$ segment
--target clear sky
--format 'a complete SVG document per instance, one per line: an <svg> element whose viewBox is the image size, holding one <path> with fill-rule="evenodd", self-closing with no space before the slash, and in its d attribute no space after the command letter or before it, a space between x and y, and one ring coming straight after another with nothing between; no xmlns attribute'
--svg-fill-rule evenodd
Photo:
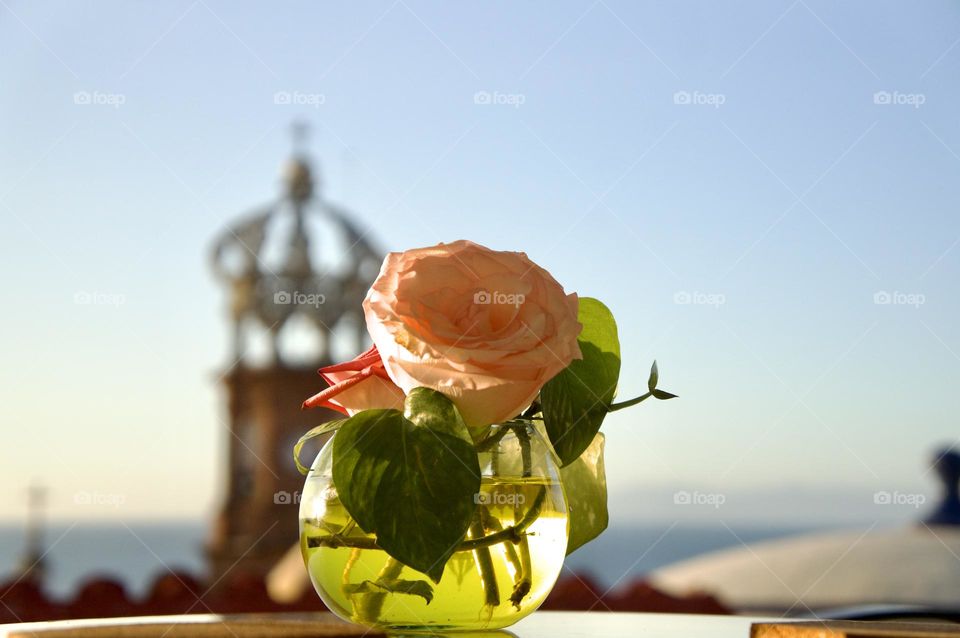
<svg viewBox="0 0 960 638"><path fill-rule="evenodd" d="M621 397L641 393L651 359L660 361L662 385L682 398L616 414L606 424L612 507L616 521L734 516L775 521L795 517L911 518L914 507L874 507L874 492L933 493L932 475L924 475L932 446L957 439L956 390L960 361L957 279L960 274L960 118L960 4L943 0L906 2L791 0L755 2L294 2L243 4L210 0L155 2L2 2L0 6L0 249L4 272L0 398L3 432L0 518L20 517L26 482L39 477L51 488L51 514L59 518L207 516L216 500L225 433L215 373L228 363L224 297L208 270L209 243L230 219L278 194L278 169L290 150L289 124L299 117L312 125L311 147L330 199L353 209L383 248L396 250L466 237L499 249L524 250L570 290L603 299L619 318L624 357ZM725 495L727 509L672 507L675 490ZM123 507L79 508L72 501L77 490L123 495ZM122 305L77 303L77 294L120 295ZM301 104L276 104L276 93L286 92Z"/></svg>

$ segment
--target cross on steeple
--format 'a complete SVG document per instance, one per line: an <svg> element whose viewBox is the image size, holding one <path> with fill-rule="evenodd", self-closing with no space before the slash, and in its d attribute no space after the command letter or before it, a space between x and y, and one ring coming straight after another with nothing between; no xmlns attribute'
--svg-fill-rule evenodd
<svg viewBox="0 0 960 638"><path fill-rule="evenodd" d="M27 501L28 511L26 529L26 540L24 552L20 559L19 572L19 579L41 585L45 574L43 539L43 524L42 517L47 495L46 488L39 484L33 483L27 489Z"/></svg>
<svg viewBox="0 0 960 638"><path fill-rule="evenodd" d="M291 136L294 155L301 156L305 156L310 130L309 124L302 120L296 120L291 126Z"/></svg>

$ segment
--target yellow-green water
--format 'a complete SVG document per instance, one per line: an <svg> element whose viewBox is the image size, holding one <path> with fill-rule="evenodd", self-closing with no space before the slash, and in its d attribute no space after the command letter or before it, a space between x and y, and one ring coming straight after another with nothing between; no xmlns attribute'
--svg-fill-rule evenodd
<svg viewBox="0 0 960 638"><path fill-rule="evenodd" d="M439 584L433 583L424 574L399 564L379 549L320 546L321 539L339 536L349 544L352 539L370 539L351 520L326 479L310 478L305 488L301 512L313 513L301 518L301 547L311 580L326 605L340 616L358 623L396 628L429 628L494 629L510 625L537 608L547 596L562 567L567 541L567 520L561 485L541 478L482 481L478 507L478 526L473 527L467 538L484 537L517 524L539 502L539 514L526 530L520 542L502 542L483 549L456 551L447 564ZM403 583L402 587L420 593L433 591L431 601L416 593L389 592L379 586L383 583Z"/></svg>

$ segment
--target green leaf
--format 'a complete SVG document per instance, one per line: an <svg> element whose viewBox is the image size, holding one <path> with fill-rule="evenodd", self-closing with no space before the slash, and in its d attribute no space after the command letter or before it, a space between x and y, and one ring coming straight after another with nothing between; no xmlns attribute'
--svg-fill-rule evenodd
<svg viewBox="0 0 960 638"><path fill-rule="evenodd" d="M348 583L343 586L344 593L348 595L355 594L382 593L401 593L419 596L425 599L428 605L433 599L433 589L429 583L419 580L409 580L393 579L389 580L374 581L366 580L359 583Z"/></svg>
<svg viewBox="0 0 960 638"><path fill-rule="evenodd" d="M615 395L620 369L620 349L616 323L610 310L598 300L582 296L579 301L579 321L584 327L578 339L583 359L575 360L542 388L540 397L545 425L551 442L564 466L575 461L592 442Z"/></svg>
<svg viewBox="0 0 960 638"><path fill-rule="evenodd" d="M656 361L654 359L651 369L648 381L648 389L652 394L655 389L657 385L658 381L658 370Z"/></svg>
<svg viewBox="0 0 960 638"><path fill-rule="evenodd" d="M474 496L479 492L480 472L477 455L469 438L451 434L459 429L455 423L447 422L437 416L450 411L439 400L421 393L404 408L417 422L412 421L397 410L367 410L354 415L336 432L333 445L333 480L343 504L364 532L376 534L377 544L396 560L426 574L435 582L439 582L446 562L465 535L475 509Z"/></svg>
<svg viewBox="0 0 960 638"><path fill-rule="evenodd" d="M308 441L321 435L337 430L347 419L339 419L324 423L311 429L298 440L293 449L293 455L297 469L301 474L307 475L310 469L302 464L299 457L304 444Z"/></svg>
<svg viewBox="0 0 960 638"><path fill-rule="evenodd" d="M358 525L365 531L372 532L376 526L373 510L376 493L390 460L376 449L377 445L391 445L389 439L384 440L391 432L401 428L406 420L399 411L391 409L372 409L360 412L350 417L334 436L333 461L333 478L340 500ZM351 469L362 465L362 472L352 472Z"/></svg>
<svg viewBox="0 0 960 638"><path fill-rule="evenodd" d="M607 493L603 453L605 440L603 433L598 433L591 444L577 460L561 469L561 476L567 498L567 505L569 524L569 535L566 553L569 554L598 536L605 530L608 524Z"/></svg>
<svg viewBox="0 0 960 638"><path fill-rule="evenodd" d="M656 399L661 400L666 400L678 397L677 395L661 390L655 389L652 392L652 394Z"/></svg>
<svg viewBox="0 0 960 638"><path fill-rule="evenodd" d="M404 401L404 417L418 426L425 427L437 432L445 432L468 441L472 440L468 429L461 416L452 401L438 391L424 387L419 387L411 390Z"/></svg>

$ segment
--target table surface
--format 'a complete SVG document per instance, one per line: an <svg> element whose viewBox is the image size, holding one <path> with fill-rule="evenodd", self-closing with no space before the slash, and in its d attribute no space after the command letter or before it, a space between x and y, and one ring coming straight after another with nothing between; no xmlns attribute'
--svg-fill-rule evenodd
<svg viewBox="0 0 960 638"><path fill-rule="evenodd" d="M606 612L537 612L506 630L477 633L460 633L451 635L460 638L475 636L511 638L617 638L640 636L647 638L675 638L696 636L706 638L745 638L749 636L751 623L769 620L756 617ZM149 621L178 622L195 622L200 619L215 620L216 617L195 615L188 617L159 617L132 619L100 619L76 621L61 621L15 625L0 625L0 637L12 632L36 631L38 638L43 630L71 629L95 626L107 630L110 626L126 625ZM107 631L100 635L108 635L113 632Z"/></svg>
<svg viewBox="0 0 960 638"><path fill-rule="evenodd" d="M740 616L603 612L538 612L509 628L509 632L520 638L615 638L642 636L646 638L687 638L691 637L716 638L749 638L751 623L769 620L761 618Z"/></svg>

